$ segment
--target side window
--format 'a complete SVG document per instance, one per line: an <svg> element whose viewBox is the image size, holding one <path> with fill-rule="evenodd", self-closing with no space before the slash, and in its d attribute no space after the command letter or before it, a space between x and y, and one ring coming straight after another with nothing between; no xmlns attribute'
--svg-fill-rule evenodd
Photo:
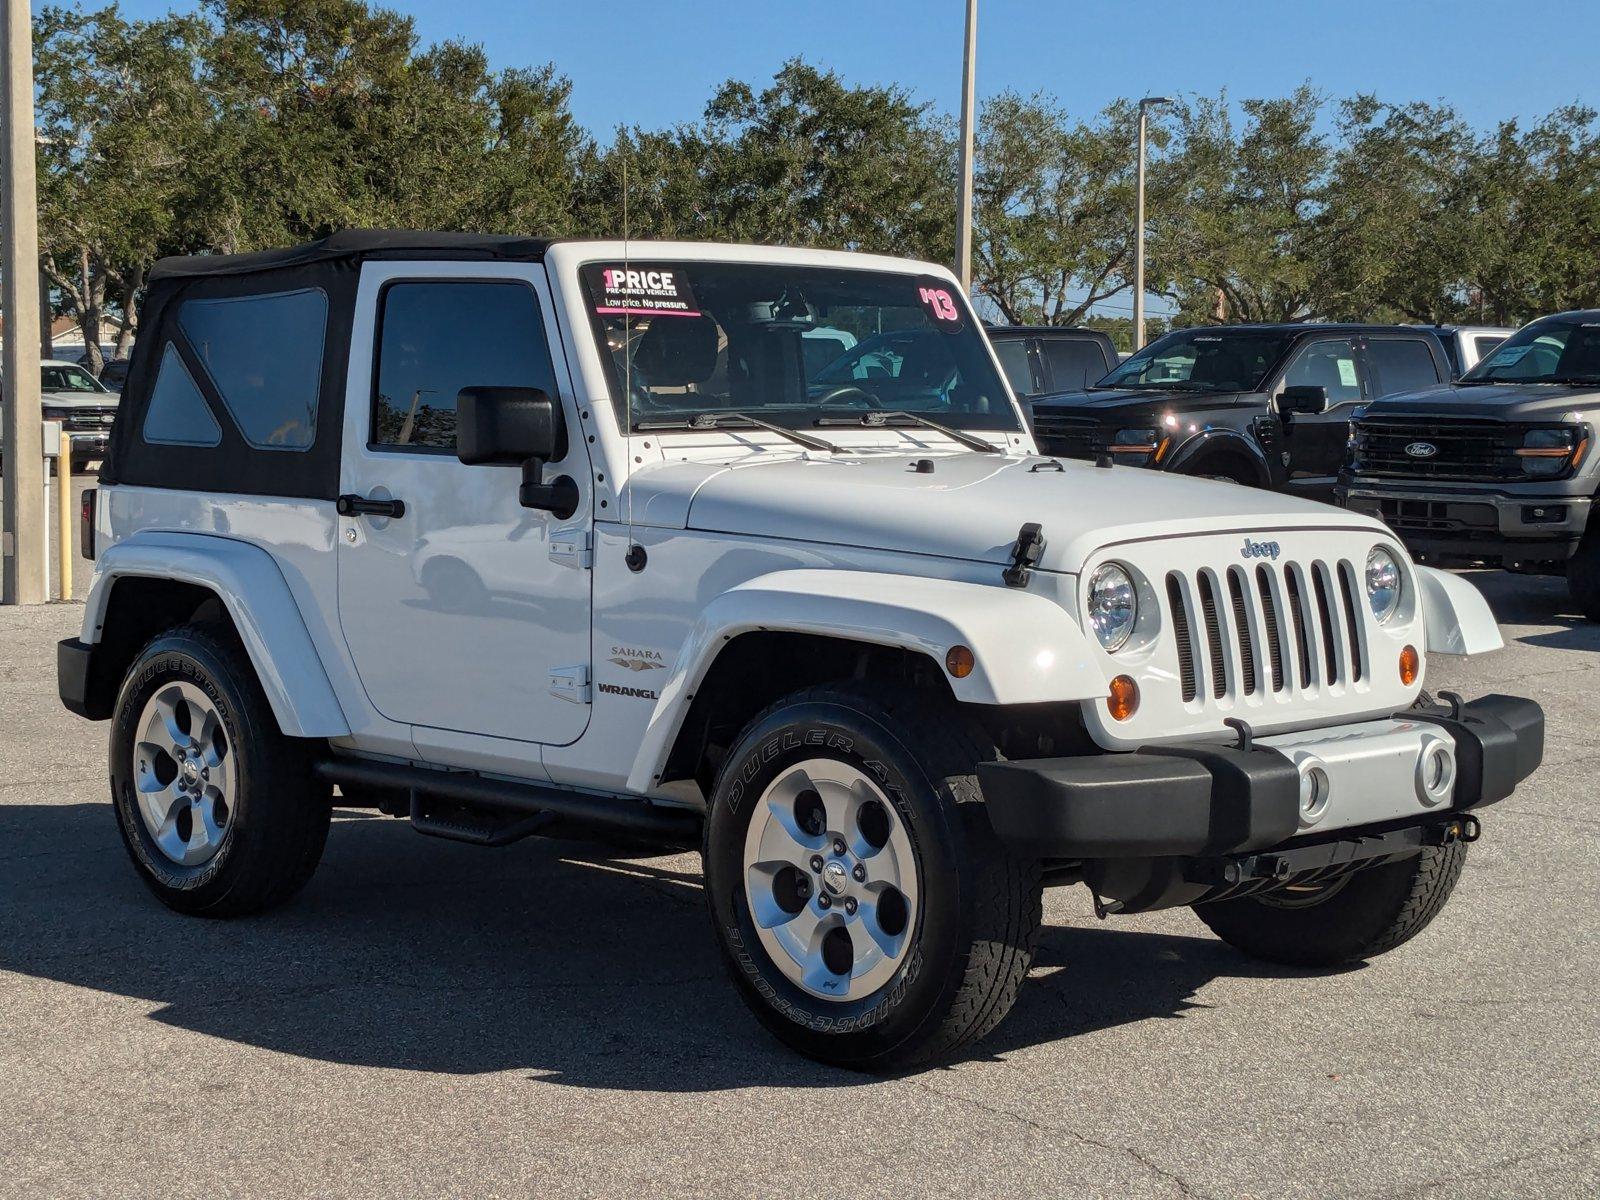
<svg viewBox="0 0 1600 1200"><path fill-rule="evenodd" d="M1367 353L1375 372L1374 395L1383 396L1428 387L1440 382L1438 371L1428 345L1423 341L1407 338L1403 339L1377 338L1368 342Z"/></svg>
<svg viewBox="0 0 1600 1200"><path fill-rule="evenodd" d="M380 296L378 349L374 386L371 443L380 447L454 452L456 441L456 400L461 389L474 386L518 386L542 389L554 398L558 393L537 299L530 287L515 281L410 281L389 284Z"/></svg>
<svg viewBox="0 0 1600 1200"><path fill-rule="evenodd" d="M252 448L302 451L311 447L315 434L328 310L327 296L318 288L290 292L183 302L178 311L178 326L198 356L229 413Z"/></svg>
<svg viewBox="0 0 1600 1200"><path fill-rule="evenodd" d="M1329 405L1359 400L1361 396L1360 378L1353 342L1347 338L1314 341L1302 347L1286 372L1283 381L1283 386L1320 386L1325 388Z"/></svg>
<svg viewBox="0 0 1600 1200"><path fill-rule="evenodd" d="M1480 361L1491 353L1505 340L1505 336L1476 336L1475 341L1475 349Z"/></svg>
<svg viewBox="0 0 1600 1200"><path fill-rule="evenodd" d="M994 349L1004 372L1015 394L1023 398L1039 394L1043 390L1035 379L1031 356L1028 347L1028 340L1021 338L1005 338L993 342Z"/></svg>
<svg viewBox="0 0 1600 1200"><path fill-rule="evenodd" d="M1045 338L1041 343L1052 380L1051 387L1053 391L1081 390L1093 384L1108 372L1098 342L1087 339Z"/></svg>
<svg viewBox="0 0 1600 1200"><path fill-rule="evenodd" d="M142 429L143 439L148 443L203 447L214 447L221 443L221 429L172 342L166 342L156 380L152 390Z"/></svg>

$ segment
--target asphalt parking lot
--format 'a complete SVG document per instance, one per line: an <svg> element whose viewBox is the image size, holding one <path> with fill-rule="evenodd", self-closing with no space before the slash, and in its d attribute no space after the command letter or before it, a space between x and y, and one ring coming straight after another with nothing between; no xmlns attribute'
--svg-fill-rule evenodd
<svg viewBox="0 0 1600 1200"><path fill-rule="evenodd" d="M264 918L222 924L171 916L143 890L125 859L105 796L104 727L73 719L55 702L54 642L77 631L80 606L0 609L0 1195L505 1195L912 1196L1594 1196L1600 1193L1600 864L1591 773L1600 763L1600 630L1576 618L1559 581L1475 574L1505 624L1507 649L1478 661L1434 661L1429 686L1534 695L1550 716L1545 766L1519 794L1489 812L1453 902L1422 937L1364 968L1326 974L1262 968L1219 943L1185 910L1097 922L1081 888L1052 892L1035 973L1009 1022L966 1061L909 1077L875 1080L812 1065L777 1047L742 1009L714 959L694 856L612 859L596 846L533 840L492 852L420 838L399 821L341 813L318 876L292 906Z"/></svg>

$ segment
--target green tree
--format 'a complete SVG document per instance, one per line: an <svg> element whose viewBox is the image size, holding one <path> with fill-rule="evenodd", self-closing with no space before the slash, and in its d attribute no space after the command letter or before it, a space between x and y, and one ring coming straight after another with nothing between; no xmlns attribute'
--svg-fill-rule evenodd
<svg viewBox="0 0 1600 1200"><path fill-rule="evenodd" d="M137 323L137 307L146 268L157 255L182 243L184 218L192 199L188 168L205 140L206 104L193 67L208 38L204 22L174 15L154 22L127 22L114 6L90 13L54 7L42 9L35 22L39 192L42 265L62 310L82 331L90 367L98 372L105 323L109 316L117 328L117 355L127 354Z"/></svg>
<svg viewBox="0 0 1600 1200"><path fill-rule="evenodd" d="M1225 96L1180 107L1181 145L1166 167L1176 175L1177 196L1152 212L1152 277L1178 305L1184 322L1209 321L1220 315L1235 321L1290 321L1311 318L1315 264L1305 234L1320 208L1331 152L1325 137L1316 131L1322 100L1307 84L1286 98L1242 101L1245 129L1236 134Z"/></svg>
<svg viewBox="0 0 1600 1200"><path fill-rule="evenodd" d="M1131 288L1137 112L1123 101L1102 112L1094 122L1073 122L1053 98L1039 94L1027 98L1008 91L985 102L980 119L975 178L975 287L1012 323L1080 324L1095 305ZM1158 171L1148 182L1148 193L1158 206L1169 197L1168 177ZM1165 144L1165 133L1156 130L1156 145Z"/></svg>

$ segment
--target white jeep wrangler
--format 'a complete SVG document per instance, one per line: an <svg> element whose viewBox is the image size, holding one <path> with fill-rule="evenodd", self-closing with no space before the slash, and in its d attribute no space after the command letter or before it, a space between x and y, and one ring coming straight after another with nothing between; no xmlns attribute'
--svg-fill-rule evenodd
<svg viewBox="0 0 1600 1200"><path fill-rule="evenodd" d="M1040 457L962 290L942 267L885 258L806 250L363 232L267 254L165 260L153 273L138 347L86 533L98 565L81 635L59 648L60 696L74 713L109 721L111 798L135 868L164 903L186 913L236 916L285 900L313 873L337 802L407 817L419 832L496 846L530 834L599 830L702 847L711 924L738 988L766 1026L806 1055L875 1070L946 1056L1001 1021L1030 965L1045 884L1087 883L1102 914L1187 905L1235 947L1277 962L1332 964L1388 951L1431 921L1458 878L1479 807L1501 799L1540 762L1544 720L1536 704L1504 696L1438 705L1422 695L1427 654L1494 650L1499 633L1480 595L1457 578L1413 565L1381 523L1349 512L1226 484Z"/></svg>

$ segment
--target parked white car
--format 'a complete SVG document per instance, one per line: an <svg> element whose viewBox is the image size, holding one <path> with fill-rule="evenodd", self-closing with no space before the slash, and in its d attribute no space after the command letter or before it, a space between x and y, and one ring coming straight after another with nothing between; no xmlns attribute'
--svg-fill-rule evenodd
<svg viewBox="0 0 1600 1200"><path fill-rule="evenodd" d="M73 439L72 466L77 472L103 457L118 410L119 394L107 388L85 369L75 364L59 360L42 360L41 366L42 419L60 422ZM0 404L5 403L4 382L0 377Z"/></svg>
<svg viewBox="0 0 1600 1200"><path fill-rule="evenodd" d="M1443 344L1455 377L1460 378L1496 349L1515 330L1501 327L1482 327L1447 325L1419 326L1435 333Z"/></svg>
<svg viewBox="0 0 1600 1200"><path fill-rule="evenodd" d="M880 1070L950 1055L1001 1021L1030 969L1045 884L1086 883L1103 915L1187 905L1233 946L1274 962L1328 965L1385 953L1428 925L1454 886L1480 817L1539 764L1544 717L1532 702L1501 696L1436 705L1422 692L1429 655L1479 653L1501 645L1485 601L1463 580L1413 564L1382 523L1350 512L1224 483L1039 456L984 332L950 271L928 263L815 250L353 232L282 252L165 261L152 272L128 402L92 505L96 573L80 636L59 647L60 696L73 712L109 721L112 806L138 875L172 909L221 917L258 910L293 895L316 867L335 802L405 817L421 833L493 846L578 824L702 848L710 923L736 987L765 1026L805 1055ZM817 328L857 338L847 372L804 352Z"/></svg>

